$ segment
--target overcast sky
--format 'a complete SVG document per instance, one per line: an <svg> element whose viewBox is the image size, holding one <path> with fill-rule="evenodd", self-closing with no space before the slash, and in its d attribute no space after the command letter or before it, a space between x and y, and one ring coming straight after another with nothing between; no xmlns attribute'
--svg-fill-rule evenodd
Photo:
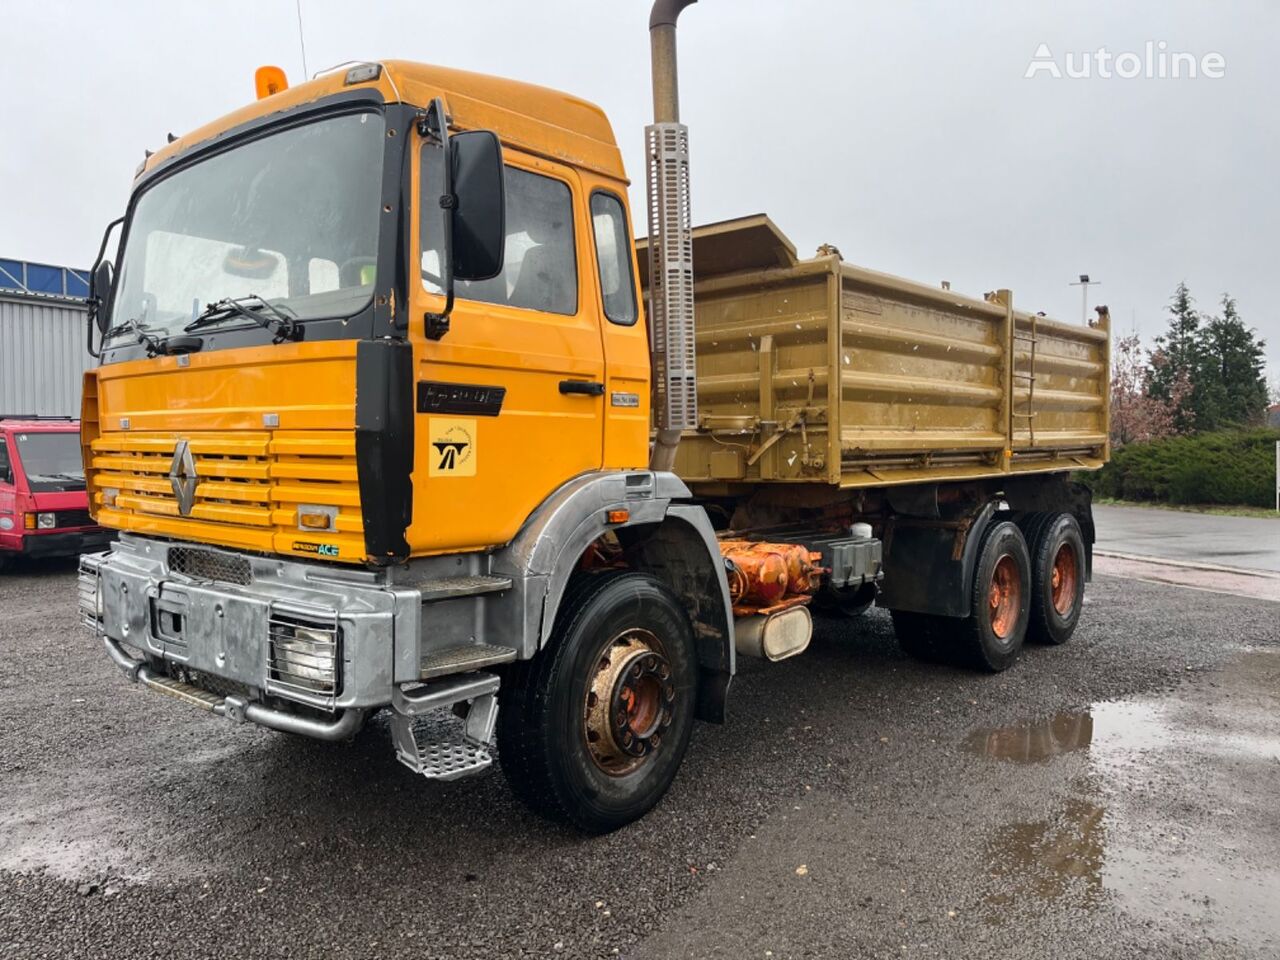
<svg viewBox="0 0 1280 960"><path fill-rule="evenodd" d="M1280 55L1280 2L904 2L897 0L700 0L681 18L682 118L691 126L695 222L766 211L807 256L823 241L837 244L848 261L973 293L1009 286L1019 306L1078 321L1081 293L1067 284L1083 271L1102 281L1090 300L1109 303L1119 332L1159 333L1173 287L1184 278L1205 311L1230 290L1246 320L1267 338L1272 376L1280 371L1280 317L1273 280L1280 249ZM0 129L0 256L88 266L105 223L122 212L133 173L145 150L251 100L255 66L279 63L295 81L303 76L295 0L77 3L6 0L0 48L6 119ZM563 89L601 104L611 117L641 204L643 127L650 113L646 0L415 0L301 0L309 70L352 59L407 58L504 75ZM1143 51L1147 41L1199 56L1218 52L1226 63L1222 79L1024 78L1041 43L1065 71L1067 53Z"/></svg>

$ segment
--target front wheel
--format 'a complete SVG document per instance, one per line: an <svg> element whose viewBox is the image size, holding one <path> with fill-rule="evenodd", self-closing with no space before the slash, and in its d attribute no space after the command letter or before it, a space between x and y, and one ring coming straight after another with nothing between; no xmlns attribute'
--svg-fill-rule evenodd
<svg viewBox="0 0 1280 960"><path fill-rule="evenodd" d="M659 801L671 784L687 749L694 717L697 671L691 628L677 600L663 584L646 574L623 572L582 576L565 594L548 647L533 659L516 665L503 681L498 719L498 751L504 774L514 793L537 813L595 834L611 831L641 817Z"/></svg>

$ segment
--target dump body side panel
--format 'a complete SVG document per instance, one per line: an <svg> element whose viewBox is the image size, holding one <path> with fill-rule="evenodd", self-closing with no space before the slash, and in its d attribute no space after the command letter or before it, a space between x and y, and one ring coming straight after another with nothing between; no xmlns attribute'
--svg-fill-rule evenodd
<svg viewBox="0 0 1280 960"><path fill-rule="evenodd" d="M1110 337L1103 318L1097 328L1067 324L1015 310L1011 291L997 290L980 299L843 263L836 248L824 246L813 260L798 260L791 244L764 215L696 228L694 245L697 309L699 428L685 434L676 471L700 493L733 492L758 482L805 482L853 488L990 478L1010 474L1099 468L1108 457L1106 410Z"/></svg>

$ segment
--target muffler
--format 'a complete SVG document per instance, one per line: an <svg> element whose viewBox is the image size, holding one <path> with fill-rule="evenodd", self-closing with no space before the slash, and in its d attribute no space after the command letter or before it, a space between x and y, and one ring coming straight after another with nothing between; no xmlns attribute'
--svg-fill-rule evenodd
<svg viewBox="0 0 1280 960"><path fill-rule="evenodd" d="M812 617L807 606L796 605L771 613L756 614L737 618L735 622L735 645L738 653L745 656L765 659L774 662L803 653L809 645L813 630Z"/></svg>

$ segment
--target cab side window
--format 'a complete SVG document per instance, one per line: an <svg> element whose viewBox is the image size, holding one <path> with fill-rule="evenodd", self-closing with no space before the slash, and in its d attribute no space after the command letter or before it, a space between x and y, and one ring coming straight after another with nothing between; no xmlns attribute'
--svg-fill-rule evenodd
<svg viewBox="0 0 1280 960"><path fill-rule="evenodd" d="M474 282L456 281L455 296L463 299L567 315L577 314L578 288L571 189L562 181L509 166L505 170L505 215L507 232L503 272L490 280ZM428 198L440 193L440 185L430 177L422 185L421 268L423 283L430 292L441 293L438 220ZM438 170L438 165L423 157L423 173ZM424 150L440 148L426 145Z"/></svg>
<svg viewBox="0 0 1280 960"><path fill-rule="evenodd" d="M611 194L598 191L591 196L591 212L605 316L613 323L628 326L635 324L638 318L630 244L624 207L619 199Z"/></svg>
<svg viewBox="0 0 1280 960"><path fill-rule="evenodd" d="M0 483L12 484L14 480L9 456L7 448L7 439L2 435L0 435Z"/></svg>

